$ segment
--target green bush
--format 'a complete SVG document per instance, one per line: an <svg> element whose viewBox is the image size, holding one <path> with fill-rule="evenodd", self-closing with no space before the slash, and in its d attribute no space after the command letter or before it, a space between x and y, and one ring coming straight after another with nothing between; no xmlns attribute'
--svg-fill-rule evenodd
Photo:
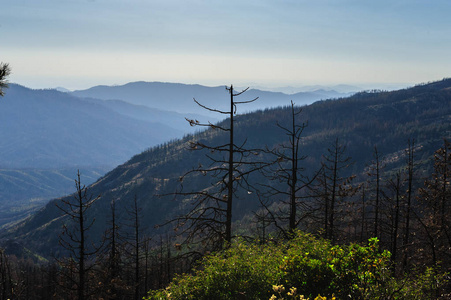
<svg viewBox="0 0 451 300"><path fill-rule="evenodd" d="M353 244L346 246L333 246L327 241L299 231L292 240L278 244L256 245L239 241L233 244L229 249L204 257L199 267L190 274L178 275L167 288L162 290L150 291L147 299L271 299L324 299L411 299L412 295L417 299L431 299L424 292L424 288L437 279L435 275L427 274L422 277L422 282L404 279L396 280L390 275L390 252L379 250L377 238L370 239L367 246ZM284 295L278 287L283 287ZM296 291L294 296L292 291Z"/></svg>

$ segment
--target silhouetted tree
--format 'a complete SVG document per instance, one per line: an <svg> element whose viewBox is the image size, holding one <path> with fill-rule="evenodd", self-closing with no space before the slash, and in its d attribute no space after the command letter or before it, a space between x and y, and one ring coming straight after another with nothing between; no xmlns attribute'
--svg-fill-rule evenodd
<svg viewBox="0 0 451 300"><path fill-rule="evenodd" d="M318 184L316 190L316 194L322 203L324 214L324 236L334 244L336 240L336 226L335 222L337 217L337 208L339 201L343 201L347 197L354 195L358 189L351 184L355 176L343 177L343 171L352 164L350 157L345 156L346 148L344 145L340 144L337 137L331 147L327 149L327 155L323 155L322 168L320 173L317 178Z"/></svg>
<svg viewBox="0 0 451 300"><path fill-rule="evenodd" d="M88 210L94 202L100 198L100 196L94 197L88 194L88 190L85 185L81 184L80 173L78 170L75 182L76 192L73 199L64 199L56 205L64 214L70 218L70 224L63 224L63 230L59 241L61 246L69 252L69 258L58 259L63 269L63 275L67 283L65 287L69 290L76 291L78 300L86 299L90 293L88 286L88 280L89 272L93 269L95 260L95 254L97 254L100 248L93 245L89 245L87 241L87 234L94 222L94 219L88 221L87 214Z"/></svg>
<svg viewBox="0 0 451 300"><path fill-rule="evenodd" d="M7 77L10 75L11 71L9 64L5 63L0 63L0 96L4 96L4 89L7 88L8 88L8 84Z"/></svg>
<svg viewBox="0 0 451 300"><path fill-rule="evenodd" d="M5 254L3 249L0 249L0 282L1 286L0 290L1 294L0 293L1 299L13 298L12 290L13 292L12 280L11 276L10 269L7 257ZM10 75L10 66L6 63L0 63L0 96L4 96L4 89L8 87L8 83L6 78Z"/></svg>
<svg viewBox="0 0 451 300"><path fill-rule="evenodd" d="M196 120L187 119L191 126L205 126L215 130L227 132L229 141L222 145L207 145L201 141L192 141L189 147L193 150L205 150L218 155L206 154L211 161L210 166L198 166L180 177L181 185L176 195L192 200L193 207L186 215L177 218L179 228L183 228L182 233L186 234L187 241L197 240L207 244L214 248L222 248L225 242L230 244L232 237L232 212L233 202L238 185L247 183L246 178L250 171L242 166L250 166L242 160L252 152L244 148L244 144L236 145L234 137L234 119L238 105L252 102L256 100L236 102L234 98L244 93L247 89L236 94L232 85L226 88L230 95L230 110L224 111L210 108L194 100L201 107L212 112L228 115L228 127L210 124L203 124ZM213 179L210 187L199 191L185 191L183 181L191 176L200 176L198 175L208 176Z"/></svg>
<svg viewBox="0 0 451 300"><path fill-rule="evenodd" d="M141 259L144 253L145 245L151 239L144 237L143 233L144 231L141 224L141 209L138 204L137 196L134 196L131 206L127 209L127 213L129 217L130 222L128 226L131 231L126 237L127 254L128 254L130 261L130 266L129 266L132 271L133 285L134 290L133 295L133 299L139 299L144 296L141 285L141 273L142 269L141 263Z"/></svg>
<svg viewBox="0 0 451 300"><path fill-rule="evenodd" d="M379 237L380 229L380 216L381 202L380 204L381 186L380 182L381 176L381 171L383 167L380 161L380 155L378 151L377 146L374 146L373 157L374 159L370 167L368 174L368 176L374 178L374 185L376 185L372 188L373 192L372 195L373 199L374 215L374 224L373 237Z"/></svg>
<svg viewBox="0 0 451 300"><path fill-rule="evenodd" d="M450 178L451 166L451 143L444 139L444 145L434 153L434 173L424 183L424 187L420 188L418 197L419 201L423 208L421 214L417 215L419 221L422 226L424 233L426 242L429 246L433 265L437 265L439 261L448 264L451 260L449 252L451 248L451 208L450 204L451 198L451 182Z"/></svg>
<svg viewBox="0 0 451 300"><path fill-rule="evenodd" d="M102 272L103 276L102 280L103 284L101 296L105 298L122 299L127 293L128 287L123 278L123 265L122 258L124 247L120 230L119 219L117 214L116 201L113 199L110 204L110 211L111 213L109 221L109 226L106 232L105 232L103 253L101 257L102 263Z"/></svg>
<svg viewBox="0 0 451 300"><path fill-rule="evenodd" d="M13 281L12 275L11 268L8 257L5 253L4 250L0 249L0 295L2 300L10 299L11 298L15 297L14 289L15 287Z"/></svg>
<svg viewBox="0 0 451 300"><path fill-rule="evenodd" d="M367 234L367 219L366 210L367 206L366 199L366 187L364 184L362 188L361 201L361 206L360 211L361 215L360 222L360 236L359 241L362 243L366 241L368 237Z"/></svg>
<svg viewBox="0 0 451 300"><path fill-rule="evenodd" d="M408 147L405 152L407 157L406 164L407 162L407 179L408 185L406 193L405 216L404 238L403 243L404 252L403 261L403 268L406 269L409 256L410 239L411 221L412 202L413 194L414 167L415 142L415 140L408 139Z"/></svg>
<svg viewBox="0 0 451 300"><path fill-rule="evenodd" d="M388 191L383 193L384 197L390 205L390 214L389 218L391 222L390 231L390 250L392 254L391 259L396 263L398 258L398 243L400 226L401 218L401 204L403 200L402 186L401 171L397 171L394 178L388 180L387 187ZM389 191L392 195L386 195ZM395 268L395 264L393 264L394 269Z"/></svg>
<svg viewBox="0 0 451 300"><path fill-rule="evenodd" d="M262 171L266 178L268 178L273 182L268 184L260 184L266 191L261 193L260 200L262 205L267 212L264 216L263 221L271 223L275 225L285 238L290 238L301 221L306 217L308 212L312 209L300 200L308 193L302 193L303 189L309 186L315 178L310 179L304 174L305 170L301 165L301 162L306 159L306 156L301 154L301 136L308 123L298 123L297 118L301 113L303 109L296 109L292 100L291 102L290 121L288 126L281 125L278 121L276 124L288 137L288 142L280 145L274 149L265 151L275 157L273 161L268 163ZM268 199L273 199L276 197L281 198L281 201L287 208L280 209L280 206L272 210L269 206L269 204L264 201ZM300 217L297 209L302 206L304 215Z"/></svg>

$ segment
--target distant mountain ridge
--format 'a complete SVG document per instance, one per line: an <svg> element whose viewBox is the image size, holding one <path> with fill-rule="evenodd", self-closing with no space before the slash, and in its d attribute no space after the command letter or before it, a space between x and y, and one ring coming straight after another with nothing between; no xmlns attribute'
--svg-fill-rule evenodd
<svg viewBox="0 0 451 300"><path fill-rule="evenodd" d="M98 101L88 101L54 90L32 90L12 83L5 96L0 102L0 126L6 130L0 130L0 166L10 168L58 168L72 166L95 166L107 165L114 166L123 162L131 156L152 146L182 135L183 131L171 127L162 123L138 120L117 112Z"/></svg>
<svg viewBox="0 0 451 300"><path fill-rule="evenodd" d="M81 167L85 170L87 185L95 180L94 174L101 174L148 148L198 130L188 125L184 117L214 122L219 121L222 116L208 114L193 102L193 97L212 106L226 108L228 96L223 87L207 87L199 85L188 85L172 83L156 83L137 82L119 86L98 86L84 91L72 92L60 87L56 89L36 90L12 83L4 98L0 99L0 126L8 130L0 130L0 187L4 187L0 199L0 208L3 202L9 206L1 210L6 213L10 208L14 210L13 203L26 205L27 198L39 202L71 192L73 187L72 177L67 178L64 174L75 176L76 170ZM310 102L314 99L331 97L328 92L306 93L295 96L279 93L251 90L246 93L247 97L260 97L257 108L247 107L248 111L258 108L285 105L294 97L299 104Z"/></svg>
<svg viewBox="0 0 451 300"><path fill-rule="evenodd" d="M195 98L201 103L207 106L219 109L226 110L227 106L228 95L224 91L226 86L210 87L195 84L191 85L178 83L156 82L149 82L139 81L116 86L96 86L88 89L71 92L71 95L79 97L89 97L106 100L122 100L134 104L147 106L153 108L175 111L181 113L193 113L214 116L196 105L192 99ZM247 111L288 105L292 99L297 105L304 105L313 103L314 101L349 96L351 93L340 93L333 91L318 91L302 92L289 95L279 92L273 92L254 89L250 89L245 94L247 98L251 99L259 97L259 99L246 107Z"/></svg>
<svg viewBox="0 0 451 300"><path fill-rule="evenodd" d="M5 221L9 221L22 214L19 210L39 207L44 201L73 192L77 169L81 169L82 175L86 184L90 184L116 166L124 162L132 156L148 148L194 131L187 123L183 115L172 112L141 107L123 102L91 99L81 99L64 92L53 90L34 90L15 84L11 84L0 101L0 195L0 226Z"/></svg>

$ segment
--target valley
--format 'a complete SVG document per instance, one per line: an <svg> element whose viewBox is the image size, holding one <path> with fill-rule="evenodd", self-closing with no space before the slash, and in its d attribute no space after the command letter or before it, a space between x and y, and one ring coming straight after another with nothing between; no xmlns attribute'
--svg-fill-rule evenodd
<svg viewBox="0 0 451 300"><path fill-rule="evenodd" d="M74 178L79 168L84 182L88 186L118 165L123 163L132 156L149 148L194 132L195 128L189 126L185 118L208 120L213 123L219 121L218 116L210 116L193 105L192 97L215 99L214 105L223 97L222 88L213 88L197 85L188 85L169 83L152 83L138 82L120 86L109 86L96 87L83 91L34 90L12 83L0 104L0 126L9 130L0 131L0 186L3 192L0 196L0 227L10 222L14 223L45 205L50 199L74 193ZM289 95L254 90L253 93L262 93L264 101L259 107L283 105ZM330 91L302 93L297 95L306 104L329 96L347 95Z"/></svg>

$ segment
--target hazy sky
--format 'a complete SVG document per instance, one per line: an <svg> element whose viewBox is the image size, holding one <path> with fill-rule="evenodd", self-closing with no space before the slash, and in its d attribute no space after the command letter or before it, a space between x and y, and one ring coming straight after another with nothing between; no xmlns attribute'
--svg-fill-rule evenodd
<svg viewBox="0 0 451 300"><path fill-rule="evenodd" d="M413 84L451 77L451 1L447 0L379 0L375 1L357 0L293 0L287 1L245 0L211 1L167 0L2 0L0 12L0 61L11 63L12 70L11 81L35 88L44 88L61 86L71 89L79 89L101 84L121 84L132 81L161 81L218 85L229 84L259 86L296 86L314 84L359 84L368 86L387 83Z"/></svg>

